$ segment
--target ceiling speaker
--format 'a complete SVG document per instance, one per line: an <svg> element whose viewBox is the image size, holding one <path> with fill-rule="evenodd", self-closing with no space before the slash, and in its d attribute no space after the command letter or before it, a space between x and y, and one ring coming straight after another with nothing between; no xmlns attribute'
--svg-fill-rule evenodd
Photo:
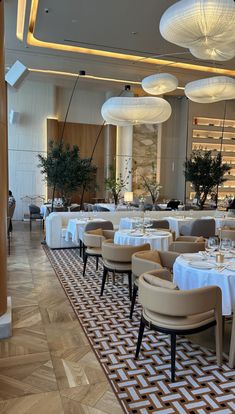
<svg viewBox="0 0 235 414"><path fill-rule="evenodd" d="M5 76L5 79L7 83L11 86L15 88L18 88L21 83L25 78L28 74L29 72L28 68L24 66L21 62L17 60L12 66L9 70Z"/></svg>
<svg viewBox="0 0 235 414"><path fill-rule="evenodd" d="M12 110L11 110L9 114L9 120L10 124L15 124L19 122L20 118L20 113L16 111Z"/></svg>

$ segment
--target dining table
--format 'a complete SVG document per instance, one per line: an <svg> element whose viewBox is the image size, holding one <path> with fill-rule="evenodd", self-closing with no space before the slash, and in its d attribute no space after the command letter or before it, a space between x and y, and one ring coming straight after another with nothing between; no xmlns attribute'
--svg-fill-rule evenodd
<svg viewBox="0 0 235 414"><path fill-rule="evenodd" d="M103 222L107 221L107 220L100 218L94 218L84 217L80 219L74 218L76 219L70 219L68 222L66 230L65 239L67 241L72 240L72 241L75 245L79 245L81 240L83 243L83 236L85 227L87 223L94 222Z"/></svg>
<svg viewBox="0 0 235 414"><path fill-rule="evenodd" d="M222 296L222 312L223 316L229 316L233 315L229 355L229 368L235 368L235 319L234 315L235 307L235 252L228 252L224 254L224 263L216 263L216 253L198 252L200 253L189 253L180 255L176 260L173 267L173 279L179 288L185 290L215 285L221 288Z"/></svg>
<svg viewBox="0 0 235 414"><path fill-rule="evenodd" d="M137 246L149 243L152 249L160 250L163 251L167 251L171 242L173 241L171 232L161 230L153 229L149 229L144 231L137 229L130 230L128 229L122 229L115 232L114 243L124 245L130 245Z"/></svg>

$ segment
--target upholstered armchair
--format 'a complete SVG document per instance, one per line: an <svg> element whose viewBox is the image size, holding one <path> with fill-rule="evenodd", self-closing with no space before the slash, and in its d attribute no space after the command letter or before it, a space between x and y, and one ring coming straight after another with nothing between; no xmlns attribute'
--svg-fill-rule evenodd
<svg viewBox="0 0 235 414"><path fill-rule="evenodd" d="M101 292L102 297L105 285L107 276L109 271L117 273L125 273L128 275L129 291L130 301L132 296L132 255L139 251L150 250L150 244L144 244L140 246L121 245L115 244L110 239L102 243L102 250L103 266L104 266L102 283Z"/></svg>
<svg viewBox="0 0 235 414"><path fill-rule="evenodd" d="M135 358L138 358L145 326L152 330L166 334L170 334L171 338L171 381L174 382L175 376L176 336L196 333L202 331L215 325L216 351L217 362L220 366L222 359L222 297L220 288L216 286L210 286L189 290L178 290L176 285L169 280L169 276L161 270L156 270L141 275L139 279L139 300L143 307L136 350Z"/></svg>
<svg viewBox="0 0 235 414"><path fill-rule="evenodd" d="M166 220L157 220L153 219L152 222L152 228L158 228L165 229L169 229L169 222Z"/></svg>
<svg viewBox="0 0 235 414"><path fill-rule="evenodd" d="M189 236L179 236L176 240L169 245L169 251L181 253L194 253L205 250L205 241L203 237Z"/></svg>
<svg viewBox="0 0 235 414"><path fill-rule="evenodd" d="M213 219L195 219L197 220L193 220L186 224L182 225L182 226L180 230L180 234L184 236L201 236L207 238L215 235L215 220Z"/></svg>
<svg viewBox="0 0 235 414"><path fill-rule="evenodd" d="M137 294L138 290L138 280L140 275L145 272L158 269L158 270L164 268L168 269L171 274L173 267L174 263L179 254L174 252L169 252L154 250L149 251L142 251L134 253L132 257L132 265L133 287L133 291L131 307L130 312L130 318L132 318L133 313Z"/></svg>
<svg viewBox="0 0 235 414"><path fill-rule="evenodd" d="M89 230L84 232L83 238L83 242L85 246L84 257L83 273L83 277L85 276L87 261L88 257L95 257L96 259L96 270L98 270L99 260L99 259L102 255L102 244L106 239L110 239L113 240L115 232L114 230L108 230L100 228L96 228L98 229Z"/></svg>

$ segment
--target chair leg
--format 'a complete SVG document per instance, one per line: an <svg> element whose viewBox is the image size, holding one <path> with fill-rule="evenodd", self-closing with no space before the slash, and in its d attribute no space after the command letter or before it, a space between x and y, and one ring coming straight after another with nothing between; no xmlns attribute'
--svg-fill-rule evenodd
<svg viewBox="0 0 235 414"><path fill-rule="evenodd" d="M136 300L137 293L138 289L138 286L135 284L134 283L132 298L130 313L130 319L132 319L134 308Z"/></svg>
<svg viewBox="0 0 235 414"><path fill-rule="evenodd" d="M223 317L219 316L218 315L215 327L215 336L216 348L216 352L217 364L220 366L222 363L222 355L223 345L224 329L225 317L221 318Z"/></svg>
<svg viewBox="0 0 235 414"><path fill-rule="evenodd" d="M84 257L83 272L83 277L85 277L86 266L87 262L87 257L88 257L86 253L85 252Z"/></svg>
<svg viewBox="0 0 235 414"><path fill-rule="evenodd" d="M100 296L104 295L103 294L104 289L105 285L106 279L108 272L107 268L104 267L103 272L103 274L102 283Z"/></svg>
<svg viewBox="0 0 235 414"><path fill-rule="evenodd" d="M32 229L32 221L30 217L30 232Z"/></svg>
<svg viewBox="0 0 235 414"><path fill-rule="evenodd" d="M99 261L99 256L96 256L96 271L98 271Z"/></svg>
<svg viewBox="0 0 235 414"><path fill-rule="evenodd" d="M79 243L79 254L81 258L82 256L82 242L80 238Z"/></svg>
<svg viewBox="0 0 235 414"><path fill-rule="evenodd" d="M132 271L128 272L128 276L129 292L129 297L131 302L132 298Z"/></svg>
<svg viewBox="0 0 235 414"><path fill-rule="evenodd" d="M136 349L135 358L136 359L138 358L141 345L144 331L145 327L145 323L142 317L141 318L139 330L137 345Z"/></svg>
<svg viewBox="0 0 235 414"><path fill-rule="evenodd" d="M174 382L175 380L175 362L176 346L176 335L177 334L173 333L171 335L171 381Z"/></svg>

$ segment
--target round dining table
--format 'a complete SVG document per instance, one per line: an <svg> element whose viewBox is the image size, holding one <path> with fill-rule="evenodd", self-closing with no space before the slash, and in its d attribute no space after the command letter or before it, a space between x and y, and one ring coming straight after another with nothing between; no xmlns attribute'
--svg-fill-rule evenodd
<svg viewBox="0 0 235 414"><path fill-rule="evenodd" d="M152 249L164 251L168 251L169 245L173 241L171 233L167 231L152 229L150 229L143 232L140 230L120 230L115 233L114 239L114 243L124 245L130 245L137 246L149 243Z"/></svg>
<svg viewBox="0 0 235 414"><path fill-rule="evenodd" d="M200 253L189 253L180 255L176 260L173 267L173 279L179 288L180 289L185 290L207 286L212 286L212 285L220 287L222 294L222 313L224 316L233 314L232 334L231 336L229 358L229 365L232 369L235 365L235 319L234 315L235 309L235 255L230 253L225 254L224 263L216 264L215 255L210 256L203 252Z"/></svg>

